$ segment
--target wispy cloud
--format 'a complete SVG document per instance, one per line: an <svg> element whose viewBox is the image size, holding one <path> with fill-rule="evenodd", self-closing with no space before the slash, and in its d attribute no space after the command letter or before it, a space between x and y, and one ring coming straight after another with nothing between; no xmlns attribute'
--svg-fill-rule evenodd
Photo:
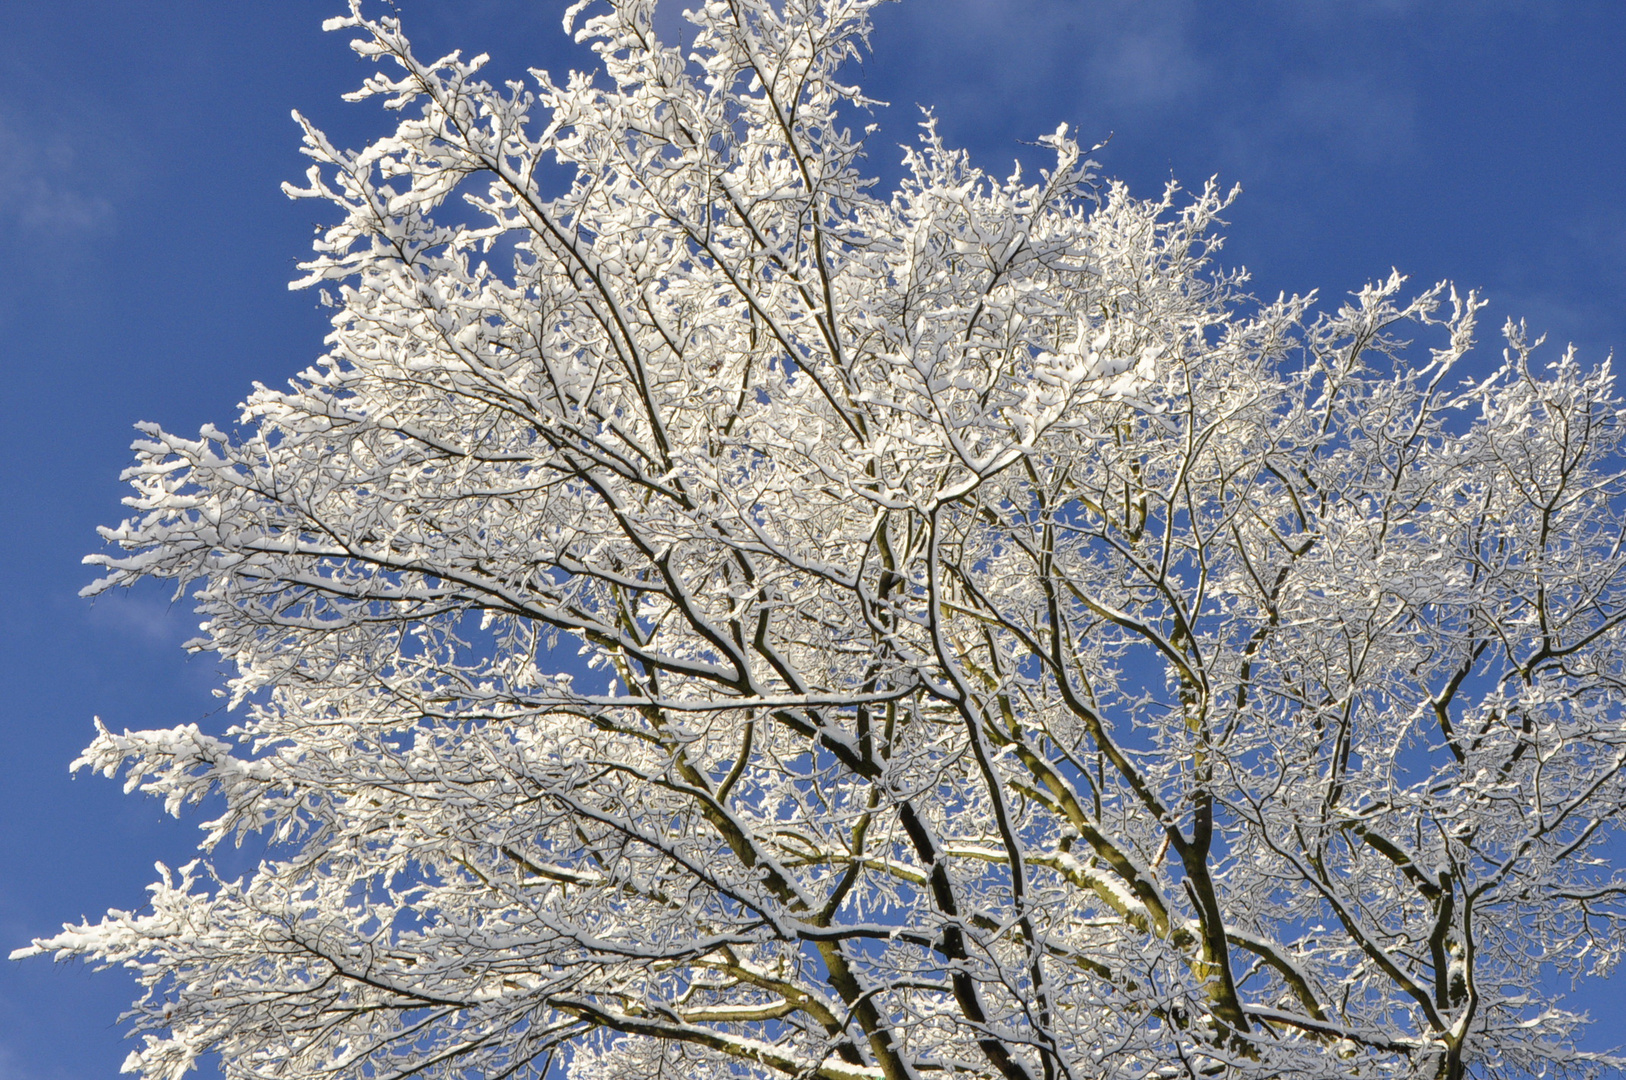
<svg viewBox="0 0 1626 1080"><path fill-rule="evenodd" d="M1321 141L1335 154L1367 165L1404 151L1413 138L1416 125L1416 101L1411 89L1378 79L1368 73L1318 72L1291 79L1284 84L1279 104L1281 133L1288 137L1307 137Z"/></svg>
<svg viewBox="0 0 1626 1080"><path fill-rule="evenodd" d="M1575 219L1564 231L1588 256L1596 259L1613 276L1626 276L1626 210L1613 206L1597 209Z"/></svg>
<svg viewBox="0 0 1626 1080"><path fill-rule="evenodd" d="M15 1052L4 1043L0 1043L0 1080L32 1080L31 1076L18 1062Z"/></svg>
<svg viewBox="0 0 1626 1080"><path fill-rule="evenodd" d="M0 103L0 224L32 234L81 235L95 231L108 223L114 214L112 202L83 181L86 155L68 134L40 130L40 125L25 122L17 111Z"/></svg>
<svg viewBox="0 0 1626 1080"><path fill-rule="evenodd" d="M1022 71L1084 86L1093 98L1117 106L1144 108L1164 105L1203 80L1205 70L1191 39L1191 5L1189 0L940 0L908 11L917 43L965 71L969 96L986 95L989 112L1007 112L1010 102L1001 99L1004 87L1015 91L1023 80L996 79L976 86L977 72ZM1034 34L1035 27L1051 27L1052 33Z"/></svg>
<svg viewBox="0 0 1626 1080"><path fill-rule="evenodd" d="M1494 298L1505 302L1508 315L1526 320L1533 334L1547 333L1552 347L1574 343L1589 363L1626 346L1617 335L1620 322L1618 298L1626 289L1626 212L1611 206L1579 207L1574 217L1554 228L1545 240L1525 247L1498 269L1493 289Z"/></svg>
<svg viewBox="0 0 1626 1080"><path fill-rule="evenodd" d="M171 592L154 585L108 591L95 598L89 610L88 618L92 624L132 640L155 646L172 647L198 635L197 617L189 600L173 601Z"/></svg>
<svg viewBox="0 0 1626 1080"><path fill-rule="evenodd" d="M1091 89L1111 102L1134 109L1156 109L1179 99L1209 79L1209 70L1192 39L1190 4L1177 0L1149 3L1126 0L1091 0L1087 57L1080 57Z"/></svg>
<svg viewBox="0 0 1626 1080"><path fill-rule="evenodd" d="M1365 19L1406 19L1420 16L1453 18L1503 14L1514 11L1539 14L1544 17L1561 15L1560 6L1533 0L1276 0L1276 8L1282 17L1298 21L1325 24Z"/></svg>

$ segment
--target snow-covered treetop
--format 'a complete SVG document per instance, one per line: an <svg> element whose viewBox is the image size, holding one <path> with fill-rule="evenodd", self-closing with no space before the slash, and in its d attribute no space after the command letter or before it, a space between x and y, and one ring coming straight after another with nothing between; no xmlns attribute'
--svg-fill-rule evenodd
<svg viewBox="0 0 1626 1080"><path fill-rule="evenodd" d="M130 506L91 593L152 577L176 583L208 620L195 646L231 661L234 729L100 733L79 762L182 808L214 796L204 846L258 834L268 851L252 875L221 881L205 859L162 874L147 906L38 940L30 950L133 967L146 985L129 1070L171 1080L214 1051L230 1077L886 1078L1461 1077L1605 1071L1619 1062L1575 1049L1581 1020L1551 994L1552 976L1608 973L1623 951L1622 880L1600 854L1626 800L1626 597L1620 403L1611 376L1509 330L1503 366L1477 382L1461 374L1480 300L1388 277L1321 315L1304 296L1257 303L1211 261L1228 195L1213 186L1145 201L1103 181L1065 127L1043 140L1056 160L1038 176L989 177L925 126L897 191L880 195L861 171L862 92L843 81L877 0L706 0L685 53L655 39L653 0L573 4L564 22L595 49L603 72L490 87L478 58L417 59L397 23L355 3L336 28L380 66L359 91L398 115L395 132L355 152L303 121L309 178L288 193L338 208L297 285L336 289L328 352L285 390L255 387L234 433L140 430Z"/></svg>

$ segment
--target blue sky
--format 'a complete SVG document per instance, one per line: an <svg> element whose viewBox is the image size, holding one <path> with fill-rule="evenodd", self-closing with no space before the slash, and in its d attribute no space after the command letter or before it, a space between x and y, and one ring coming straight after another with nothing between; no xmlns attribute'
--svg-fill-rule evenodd
<svg viewBox="0 0 1626 1080"><path fill-rule="evenodd" d="M179 648L196 619L156 590L80 601L96 524L115 523L132 422L151 419L179 432L231 418L250 381L281 382L318 355L324 323L311 295L286 291L320 210L284 199L278 185L304 172L289 111L296 107L351 145L384 129L377 107L339 101L367 70L321 23L341 0L230 4L197 0L8 0L0 9L0 504L7 509L0 545L0 955L70 918L140 905L155 860L184 863L197 833L103 778L66 774L98 714L112 727L221 725L214 658L186 658ZM1102 170L1151 195L1171 176L1195 186L1211 175L1243 186L1222 260L1251 268L1258 294L1319 288L1329 301L1396 266L1422 284L1448 277L1489 295L1488 328L1513 314L1597 361L1626 339L1626 5L1612 0L910 0L882 9L861 81L882 100L871 166L890 179L921 104L935 105L945 135L999 172L1063 120L1106 146ZM0 965L0 1080L112 1077L127 1048L113 1020L133 994L128 977L39 962ZM564 0L398 0L409 31L425 50L491 51L498 76L589 62L558 30ZM1577 994L1599 1019L1593 1045L1626 1044L1626 975Z"/></svg>

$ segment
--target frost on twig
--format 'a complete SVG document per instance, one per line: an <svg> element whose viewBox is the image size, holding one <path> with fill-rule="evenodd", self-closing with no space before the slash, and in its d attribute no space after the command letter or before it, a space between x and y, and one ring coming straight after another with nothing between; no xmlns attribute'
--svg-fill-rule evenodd
<svg viewBox="0 0 1626 1080"><path fill-rule="evenodd" d="M168 1080L217 1051L230 1077L762 1077L887 1078L1459 1077L1606 1071L1542 973L1607 973L1622 953L1622 881L1602 858L1626 797L1621 406L1610 370L1547 355L1513 326L1503 367L1476 383L1461 374L1482 301L1391 275L1317 315L1308 296L1257 303L1211 261L1229 194L1213 185L1143 201L1106 182L1065 128L1042 141L1056 161L1035 177L985 175L925 122L895 193L877 195L843 118L865 102L841 66L863 46L873 0L707 0L690 13L694 41L681 53L653 36L653 0L572 5L565 23L596 51L603 73L489 87L479 58L417 59L394 18L334 19L378 69L357 94L394 110L395 132L352 152L301 119L311 170L290 195L326 201L338 212L296 285L335 289L330 350L288 389L255 388L235 435L141 430L128 521L107 531L96 591L156 577L190 593L242 719L224 740L195 729L99 734L79 764L163 799L169 811L219 806L202 846L258 834L270 845L252 873L222 882L203 861L162 875L147 909L69 928L24 950L131 967L145 985L130 1070Z"/></svg>

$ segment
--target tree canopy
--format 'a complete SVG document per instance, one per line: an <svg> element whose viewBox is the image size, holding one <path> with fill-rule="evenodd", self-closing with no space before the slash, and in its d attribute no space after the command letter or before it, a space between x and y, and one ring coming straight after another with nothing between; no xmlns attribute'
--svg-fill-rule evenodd
<svg viewBox="0 0 1626 1080"><path fill-rule="evenodd" d="M1612 377L1509 326L1501 366L1466 377L1480 300L1390 275L1318 314L1313 294L1260 301L1214 259L1229 194L1214 185L1144 200L1105 180L1065 127L1045 138L1050 168L997 179L945 144L928 117L890 194L863 174L864 94L843 79L879 0L704 0L683 50L655 38L653 0L573 4L567 16L604 70L491 87L477 58L418 59L395 18L370 17L356 0L337 28L380 67L358 92L398 114L395 132L352 152L303 120L309 179L288 193L337 208L299 285L332 290L329 350L285 390L256 386L235 429L183 437L142 425L129 505L92 592L159 578L193 599L206 620L194 647L230 661L235 728L100 733L78 763L184 807L215 806L203 849L255 835L267 848L254 872L228 881L204 858L163 874L145 908L74 926L23 950L134 968L148 991L129 1018L143 1041L127 1067L171 1079L218 1051L228 1077L886 1078L1460 1077L1605 1072L1621 1062L1576 1048L1581 1021L1552 991L1554 979L1609 972L1626 946L1625 882L1603 854L1626 803L1626 539L1620 401Z"/></svg>

